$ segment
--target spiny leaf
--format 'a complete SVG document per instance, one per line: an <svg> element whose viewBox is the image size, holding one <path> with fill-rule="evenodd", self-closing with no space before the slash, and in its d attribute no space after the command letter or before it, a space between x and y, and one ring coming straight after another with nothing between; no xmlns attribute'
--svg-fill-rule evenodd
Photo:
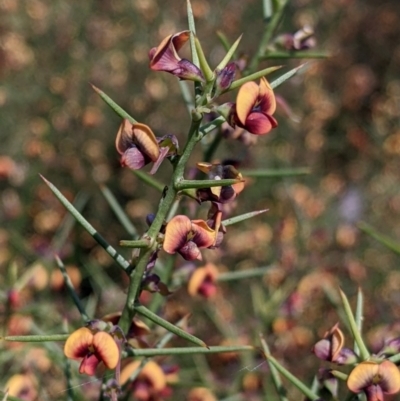
<svg viewBox="0 0 400 401"><path fill-rule="evenodd" d="M94 85L90 84L92 87L100 96L105 102L105 103L113 109L116 113L118 115L123 119L126 119L132 123L133 124L138 122L131 116L115 102L106 94L101 90Z"/></svg>

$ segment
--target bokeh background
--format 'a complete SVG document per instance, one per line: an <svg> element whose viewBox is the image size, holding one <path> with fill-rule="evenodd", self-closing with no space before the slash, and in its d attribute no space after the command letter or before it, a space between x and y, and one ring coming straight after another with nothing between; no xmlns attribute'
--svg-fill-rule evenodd
<svg viewBox="0 0 400 401"><path fill-rule="evenodd" d="M400 18L397 1L351 0L334 1L292 0L277 32L294 32L306 24L314 27L318 51L325 51L331 56L323 60L311 60L301 73L276 90L297 117L291 120L281 107L275 114L280 126L250 148L235 140L223 140L215 157L240 159L243 169L310 167L310 175L278 179L252 178L238 200L234 215L268 207L269 212L258 218L230 227L220 250L205 252L205 259L216 263L221 271L243 270L261 266L272 266L263 279L222 283L218 298L208 303L189 299L185 287L173 293L162 313L172 320L191 311L193 331L214 346L225 338L217 323L225 322L234 338L255 345L259 330L267 337L273 353L293 372L309 382L321 364L310 352L311 345L339 319L336 288L339 284L352 300L359 285L365 293L365 330L370 346L379 348L381 330L397 330L394 324L400 317L400 276L398 255L360 230L357 225L362 220L395 241L400 237L400 42ZM64 241L59 229L67 213L39 178L39 172L54 183L71 201L79 195L85 216L114 247L128 237L99 189L103 183L108 186L138 229L146 230L145 216L157 209L159 195L126 169L121 169L114 143L120 120L88 85L96 84L136 119L151 126L158 136L173 132L183 144L190 120L174 75L151 72L148 67L148 51L168 35L187 28L185 2L153 0L52 1L38 0L0 0L0 292L3 329L12 333L10 322L16 314L29 320L25 331L17 327L16 333L57 333L64 318L77 327L80 318L64 291L55 284L53 254L56 250L77 277L77 289L96 317L123 307L126 280L105 252L79 227L75 226ZM222 31L232 43L243 32L240 54L251 59L264 29L261 0L192 0L198 35L212 67L218 64L225 51L215 32ZM25 355L32 347L2 348L0 364L11 374L31 369L37 372L43 388L39 399L64 399L65 381L55 379L60 372L60 357L51 346L45 347L50 363L39 367ZM234 358L214 358L203 359L211 368L211 383L224 396L234 381L243 393L241 362ZM188 388L201 382L190 357L172 361L180 366L185 382L175 387L182 400ZM252 372L264 383L264 391L272 392L265 364ZM306 60L271 60L260 63L260 68L277 64L292 68ZM19 288L21 300L13 311L6 307L10 289ZM156 177L166 184L171 167L166 162ZM259 399L261 392L258 387L242 399ZM184 260L176 259L177 268Z"/></svg>

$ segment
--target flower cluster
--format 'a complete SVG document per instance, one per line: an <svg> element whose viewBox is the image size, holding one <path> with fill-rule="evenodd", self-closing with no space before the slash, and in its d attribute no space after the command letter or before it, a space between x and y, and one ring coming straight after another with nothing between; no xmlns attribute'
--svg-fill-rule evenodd
<svg viewBox="0 0 400 401"><path fill-rule="evenodd" d="M120 348L115 338L109 333L105 331L99 331L93 323L90 328L84 327L80 328L71 334L65 344L64 348L64 352L67 358L81 360L79 372L89 375L94 375L98 366L101 362L109 369L115 369L120 361Z"/></svg>
<svg viewBox="0 0 400 401"><path fill-rule="evenodd" d="M355 366L347 377L347 386L349 390L355 393L359 393L364 392L368 401L384 401L384 394L390 395L400 392L400 372L398 367L390 360L385 358L391 354L400 352L400 339L395 339L391 340L374 356L360 362L360 357L352 350L348 348L344 348L344 336L337 323L333 328L326 333L323 339L317 342L313 348L313 351L318 358L341 365L344 364ZM332 392L333 396L337 397L337 386L331 383L336 381L334 372L324 369L320 371L320 380L326 388Z"/></svg>
<svg viewBox="0 0 400 401"><path fill-rule="evenodd" d="M149 50L150 70L167 72L183 80L195 81L197 90L192 121L193 130L181 154L175 134L157 136L149 126L133 119L125 114L116 136L115 147L120 156L121 166L137 171L150 164L150 174L155 174L163 161L167 159L172 163L173 177L170 184L164 188L159 214L149 215L146 220L150 228L139 240L140 246L131 245L134 249L132 255L131 266L139 278L133 304L138 302L142 291L157 292L165 296L171 294L167 287L153 271L161 249L170 254L180 254L186 261L203 260L202 250L218 248L226 232L222 217L231 211L233 202L244 189L244 181L235 161L213 163L207 162L197 163L197 171L192 180L185 180L183 171L191 153L185 154L189 142L202 140L201 121L206 113L210 116L221 115L232 128L238 127L251 135L265 135L278 125L273 115L277 106L273 89L261 73L259 85L247 78L240 86L235 103L218 104L218 97L230 90L235 78L238 63L230 62L239 40L213 72L209 67L197 38L193 37L200 65L179 56L179 52L192 36L191 31L183 31L167 36L158 46ZM79 372L93 376L101 365L110 370L115 370L115 377L106 381L104 394L115 400L122 387L128 389L139 400L155 400L168 394L169 390L167 384L172 374L153 361L142 364L137 360L127 364L121 361L122 351L132 347L149 347L144 337L150 331L135 319L127 326L126 316L133 316L132 310L126 306L124 313L119 312L91 322L75 331L68 338L64 347L65 357L80 361ZM202 267L194 269L188 281L188 291L190 295L208 298L216 296L218 269L213 263L207 263ZM208 201L210 205L206 220L193 218L181 213L167 217L173 202L178 202L185 195L198 205ZM212 393L199 389L207 398L214 399ZM167 208L162 203L172 193ZM122 323L118 322L122 316L126 320ZM194 390L190 399L197 396ZM118 324L125 328L124 333ZM221 123L221 116L217 120ZM146 252L140 251L144 247Z"/></svg>
<svg viewBox="0 0 400 401"><path fill-rule="evenodd" d="M219 108L219 112L227 118L227 122L233 127L237 126L243 128L252 134L259 135L266 135L274 128L276 128L278 124L273 115L276 109L276 103L275 96L271 87L266 79L262 77L258 86L255 82L247 82L240 88L237 96L236 103L232 104L230 103L223 105Z"/></svg>

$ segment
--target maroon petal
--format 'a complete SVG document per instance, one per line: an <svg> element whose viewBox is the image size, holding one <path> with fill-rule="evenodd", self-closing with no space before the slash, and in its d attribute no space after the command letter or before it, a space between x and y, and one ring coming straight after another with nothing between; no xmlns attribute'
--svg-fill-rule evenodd
<svg viewBox="0 0 400 401"><path fill-rule="evenodd" d="M189 241L182 247L178 250L179 254L186 260L190 261L195 260L202 260L202 256L200 251L198 247L195 242L191 241Z"/></svg>
<svg viewBox="0 0 400 401"><path fill-rule="evenodd" d="M367 401L384 401L384 395L382 390L380 386L378 385L369 385L365 390Z"/></svg>
<svg viewBox="0 0 400 401"><path fill-rule="evenodd" d="M177 63L180 59L175 50L172 41L172 34L171 36L166 37L157 48L152 48L149 53L150 63L150 69L157 71L169 71L175 68Z"/></svg>
<svg viewBox="0 0 400 401"><path fill-rule="evenodd" d="M82 361L79 369L79 373L84 374L90 375L91 376L95 375L95 372L98 365L101 361L93 354L88 354L90 355L86 355Z"/></svg>
<svg viewBox="0 0 400 401"><path fill-rule="evenodd" d="M273 117L260 112L251 112L247 118L245 123L244 128L251 133L257 135L263 135L268 134L271 130L277 126L277 122Z"/></svg>
<svg viewBox="0 0 400 401"><path fill-rule="evenodd" d="M204 78L202 73L200 69L187 59L181 59L177 64L176 68L175 68L169 72L183 80L192 80L197 81L204 82Z"/></svg>
<svg viewBox="0 0 400 401"><path fill-rule="evenodd" d="M324 360L331 360L331 343L332 342L327 339L323 339L319 341L314 345L313 350L314 353L319 359Z"/></svg>
<svg viewBox="0 0 400 401"><path fill-rule="evenodd" d="M236 65L233 61L225 67L220 71L217 72L216 85L217 89L220 91L227 90L230 86L234 79L236 70Z"/></svg>
<svg viewBox="0 0 400 401"><path fill-rule="evenodd" d="M270 85L266 79L263 76L260 81L259 90L259 95L257 101L258 106L258 110L259 110L268 115L274 114L276 107L276 102L274 93Z"/></svg>
<svg viewBox="0 0 400 401"><path fill-rule="evenodd" d="M131 168L132 170L136 170L140 169L144 166L150 162L150 159L147 159L140 151L137 147L132 147L127 150L126 150L122 156L121 161L121 165L125 167L125 166Z"/></svg>

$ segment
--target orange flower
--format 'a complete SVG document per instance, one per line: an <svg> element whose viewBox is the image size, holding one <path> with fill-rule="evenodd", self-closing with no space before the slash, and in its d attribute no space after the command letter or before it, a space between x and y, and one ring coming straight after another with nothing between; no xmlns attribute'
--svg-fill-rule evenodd
<svg viewBox="0 0 400 401"><path fill-rule="evenodd" d="M352 370L347 380L347 385L350 390L355 393L365 392L368 401L384 401L384 394L397 394L400 390L400 373L398 368L393 362L386 360L381 363L379 363L372 361L363 361Z"/></svg>
<svg viewBox="0 0 400 401"><path fill-rule="evenodd" d="M209 227L205 221L201 220L191 220L186 216L182 215L178 215L169 221L166 227L164 242L163 247L166 252L171 254L180 253L185 260L202 260L202 256L200 252L200 248L207 248L215 244L216 234L214 230Z"/></svg>
<svg viewBox="0 0 400 401"><path fill-rule="evenodd" d="M226 203L234 200L239 193L244 189L244 180L235 184L221 187L202 188L197 190L197 197L200 202L209 201L220 203ZM233 165L227 164L215 163L213 164L205 162L197 162L197 168L201 171L207 174L209 179L219 180L222 179L232 179L243 180L241 173L237 171Z"/></svg>
<svg viewBox="0 0 400 401"><path fill-rule="evenodd" d="M263 135L267 134L278 125L274 117L272 116L276 108L276 103L275 96L271 87L265 78L262 77L259 85L253 82L248 82L241 86L238 93L236 103L231 106L228 121L232 127L238 126L244 128L249 132L256 135Z"/></svg>
<svg viewBox="0 0 400 401"><path fill-rule="evenodd" d="M120 359L120 355L119 348L114 339L111 335L103 331L99 331L93 334L92 331L85 327L84 327L77 330L70 335L67 340L64 347L64 353L67 358L73 359L82 360L79 370L80 373L84 373L88 375L94 375L97 367L100 362L103 362L108 369L115 369Z"/></svg>
<svg viewBox="0 0 400 401"><path fill-rule="evenodd" d="M126 335L126 339L128 340L129 344L137 348L145 348L149 347L148 343L142 338L152 333L150 329L145 323L135 317L132 321L130 326ZM114 325L117 325L122 314L122 312L116 312L105 315L100 319L105 322L110 322Z"/></svg>
<svg viewBox="0 0 400 401"><path fill-rule="evenodd" d="M178 143L177 138L173 135L166 135L162 137L156 137L149 126L139 123L132 123L125 119L121 123L118 131L115 144L118 152L121 156L121 165L128 167L133 170L138 170L153 161L153 166L149 174L154 174L162 162L165 158L176 154L178 150Z"/></svg>
<svg viewBox="0 0 400 401"><path fill-rule="evenodd" d="M149 361L144 366L135 380L130 385L135 399L139 401L147 401L160 398L157 397L161 395L168 389L167 384L167 376L159 365L153 361ZM141 362L137 360L128 364L121 370L120 383L123 386L140 366Z"/></svg>
<svg viewBox="0 0 400 401"><path fill-rule="evenodd" d="M337 323L332 328L332 329L325 333L324 338L316 343L313 348L313 351L318 358L332 362L340 364L353 364L357 361L357 357L352 349L344 348L344 337L342 332L339 328Z"/></svg>
<svg viewBox="0 0 400 401"><path fill-rule="evenodd" d="M8 395L14 397L20 398L27 401L32 401L37 399L37 389L38 385L35 379L32 375L28 374L15 374L8 380L5 386L6 392L8 389Z"/></svg>
<svg viewBox="0 0 400 401"><path fill-rule="evenodd" d="M187 397L187 401L217 401L217 399L213 393L208 389L204 387L197 387L192 389L191 389Z"/></svg>
<svg viewBox="0 0 400 401"><path fill-rule="evenodd" d="M218 276L218 271L215 265L211 263L207 263L204 267L197 268L193 273L189 280L188 287L188 291L189 295L193 296L200 295L206 298L211 298L216 294L217 290L216 284L216 280Z"/></svg>
<svg viewBox="0 0 400 401"><path fill-rule="evenodd" d="M199 68L189 61L185 59L181 59L178 54L178 52L181 48L190 38L190 31L183 31L166 37L157 48L152 48L149 53L150 63L150 69L157 71L163 71L168 72L178 77L183 80L190 80L204 82L204 78L202 73Z"/></svg>

